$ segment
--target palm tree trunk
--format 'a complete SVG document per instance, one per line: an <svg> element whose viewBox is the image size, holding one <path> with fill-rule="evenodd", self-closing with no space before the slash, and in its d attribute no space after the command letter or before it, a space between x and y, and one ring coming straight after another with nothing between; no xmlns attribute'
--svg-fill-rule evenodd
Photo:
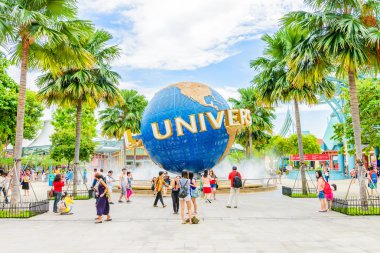
<svg viewBox="0 0 380 253"><path fill-rule="evenodd" d="M123 166L121 167L126 168L127 163L126 158L127 145L126 143L127 139L127 135L124 133L123 149L122 160Z"/></svg>
<svg viewBox="0 0 380 253"><path fill-rule="evenodd" d="M74 173L73 192L74 196L76 195L77 191L78 175L77 173L79 164L80 144L81 135L82 107L82 101L80 98L78 101L76 119L76 139L75 146L74 165Z"/></svg>
<svg viewBox="0 0 380 253"><path fill-rule="evenodd" d="M296 129L297 133L298 145L300 161L300 168L302 184L302 190L303 194L307 195L308 192L307 185L305 170L304 161L303 147L302 136L301 125L300 118L299 105L297 100L295 98L294 100L295 117Z"/></svg>
<svg viewBox="0 0 380 253"><path fill-rule="evenodd" d="M355 75L355 73L352 69L348 72L349 82L350 105L351 114L354 133L355 148L356 152L356 158L358 165L358 170L360 189L360 197L363 203L367 201L367 188L365 174L366 173L363 165L362 164L362 156L361 133L360 121L359 108L359 104L357 94Z"/></svg>
<svg viewBox="0 0 380 253"><path fill-rule="evenodd" d="M24 122L25 107L26 93L26 86L27 76L28 62L29 48L30 46L28 38L23 37L22 42L21 70L19 91L18 100L17 113L16 134L15 138L14 155L15 165L13 169L12 192L11 205L14 205L20 197L19 192L19 177L21 169L22 144L23 140Z"/></svg>
<svg viewBox="0 0 380 253"><path fill-rule="evenodd" d="M250 126L249 129L249 159L253 158L252 157L252 152L253 154L252 148L253 144L252 143L252 130Z"/></svg>

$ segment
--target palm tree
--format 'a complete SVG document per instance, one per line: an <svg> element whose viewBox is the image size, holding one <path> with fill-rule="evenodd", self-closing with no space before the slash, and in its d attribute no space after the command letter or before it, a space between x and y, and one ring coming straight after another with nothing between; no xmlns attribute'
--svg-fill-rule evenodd
<svg viewBox="0 0 380 253"><path fill-rule="evenodd" d="M60 1L52 0L0 0L0 42L2 46L10 51L12 60L15 63L20 64L20 85L18 101L17 114L16 137L14 151L14 156L15 164L13 174L17 180L13 180L13 185L11 203L14 204L19 197L17 177L21 168L21 161L25 107L26 91L27 72L29 68L44 70L49 68L55 75L59 70L57 63L64 64L71 64L74 66L92 64L92 60L89 54L76 47L71 46L79 35L90 28L89 23L75 20L77 8L75 0ZM59 48L59 50L51 50L54 48Z"/></svg>
<svg viewBox="0 0 380 253"><path fill-rule="evenodd" d="M253 150L253 140L255 140L255 147L256 147L265 143L270 139L270 133L272 132L273 126L272 120L275 120L274 110L272 107L263 105L258 99L258 93L256 89L251 87L247 88L238 89L240 96L239 100L233 98L229 98L228 101L236 108L242 108L249 109L251 113L252 125L245 128L238 134L237 138L238 142L244 146L246 150L246 158L251 158Z"/></svg>
<svg viewBox="0 0 380 253"><path fill-rule="evenodd" d="M308 31L308 47L316 48L324 54L326 58L332 62L335 66L336 74L339 78L348 78L350 99L350 105L354 135L356 158L359 166L360 195L362 200L366 200L367 196L366 191L365 174L365 170L362 165L362 152L361 133L358 101L356 85L356 80L360 72L364 72L373 67L378 70L380 66L380 34L377 17L380 15L380 2L372 0L368 1L348 0L342 0L338 1L330 0L325 1L319 0L307 0L306 2L317 12L312 13L306 12L296 12L288 14L284 19L286 24L291 27L295 25Z"/></svg>
<svg viewBox="0 0 380 253"><path fill-rule="evenodd" d="M39 77L38 84L40 88L39 95L45 100L48 105L57 104L61 106L76 106L76 134L74 164L74 184L73 189L76 193L77 174L77 170L79 163L80 137L81 129L82 107L85 105L94 108L102 102L112 105L121 99L119 91L116 85L120 77L117 73L111 70L110 62L119 56L119 50L117 46L106 46L112 37L108 32L101 30L87 33L87 35L82 37L80 43L81 47L88 51L95 58L95 65L90 68L66 68L56 77L50 72Z"/></svg>
<svg viewBox="0 0 380 253"><path fill-rule="evenodd" d="M123 99L119 103L112 107L109 107L104 110L100 111L100 120L102 123L102 134L110 138L115 138L118 140L124 139L124 157L123 162L125 165L126 145L126 131L129 130L133 133L139 133L140 131L141 123L143 112L148 103L148 102L144 96L139 94L136 90L121 90L121 95ZM136 148L134 148L134 166L136 166Z"/></svg>
<svg viewBox="0 0 380 253"><path fill-rule="evenodd" d="M253 80L254 85L257 89L261 99L265 102L271 104L286 103L292 101L294 104L296 129L298 140L298 147L300 159L300 166L303 194L307 194L307 185L304 162L301 124L300 119L299 104L303 103L311 105L319 103L317 95L324 95L327 97L332 97L334 93L335 87L333 83L322 77L319 79L317 74L311 83L306 82L304 73L305 69L311 68L315 70L319 69L319 64L326 64L313 58L317 58L320 56L312 51L307 52L307 58L298 47L305 37L303 33L299 30L295 28L291 29L283 28L272 36L268 35L264 35L263 39L266 44L264 52L264 56L252 61L250 66L259 71Z"/></svg>

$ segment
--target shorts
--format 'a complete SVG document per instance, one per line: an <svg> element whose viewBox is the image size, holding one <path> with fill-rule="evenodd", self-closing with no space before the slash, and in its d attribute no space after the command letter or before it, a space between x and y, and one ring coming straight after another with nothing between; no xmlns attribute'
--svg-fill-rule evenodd
<svg viewBox="0 0 380 253"><path fill-rule="evenodd" d="M211 187L203 187L203 192L204 194L208 194L211 193Z"/></svg>
<svg viewBox="0 0 380 253"><path fill-rule="evenodd" d="M324 191L319 191L318 196L319 199L325 199L325 195Z"/></svg>
<svg viewBox="0 0 380 253"><path fill-rule="evenodd" d="M211 184L211 187L212 189L216 189L216 184Z"/></svg>
<svg viewBox="0 0 380 253"><path fill-rule="evenodd" d="M371 189L377 189L377 183L369 183L370 190Z"/></svg>
<svg viewBox="0 0 380 253"><path fill-rule="evenodd" d="M333 193L329 193L331 194L325 194L325 196L328 201L332 201L333 199Z"/></svg>
<svg viewBox="0 0 380 253"><path fill-rule="evenodd" d="M29 190L29 182L23 182L22 185L22 189L25 190Z"/></svg>
<svg viewBox="0 0 380 253"><path fill-rule="evenodd" d="M122 195L126 195L127 192L126 187L122 187L121 189L121 193Z"/></svg>
<svg viewBox="0 0 380 253"><path fill-rule="evenodd" d="M191 201L191 197L189 193L185 198L179 198L180 201L184 201L183 200L187 202L190 201Z"/></svg>

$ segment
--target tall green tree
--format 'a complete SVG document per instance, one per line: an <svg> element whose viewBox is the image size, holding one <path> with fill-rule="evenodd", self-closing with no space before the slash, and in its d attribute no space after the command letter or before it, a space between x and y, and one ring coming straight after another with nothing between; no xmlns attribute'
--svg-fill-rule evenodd
<svg viewBox="0 0 380 253"><path fill-rule="evenodd" d="M73 161L75 153L76 125L76 107L70 107L68 108L58 108L53 115L52 125L54 126L55 132L50 138L52 143L50 155L51 158L56 161L67 161L69 166ZM97 122L95 116L94 109L84 107L82 113L82 122L81 137L79 157L81 161L89 161L95 150L95 144L92 138L96 137L96 126Z"/></svg>
<svg viewBox="0 0 380 253"><path fill-rule="evenodd" d="M89 54L79 48L74 46L78 36L89 27L88 23L76 20L77 9L75 0L0 0L0 45L10 50L13 63L20 64L20 82L18 100L16 133L14 151L15 167L13 173L17 177L21 168L22 143L24 134L24 123L26 92L27 73L28 69L38 69L43 70L50 69L55 75L62 69L58 66L67 65L76 66L80 65L91 64L92 60ZM19 199L18 185L18 180L13 180L12 196L11 201L12 205Z"/></svg>
<svg viewBox="0 0 380 253"><path fill-rule="evenodd" d="M120 76L111 69L110 63L119 56L119 48L116 46L110 46L106 44L113 38L108 32L102 30L98 30L94 32L89 32L80 38L80 46L91 54L95 60L95 65L89 68L64 68L62 72L57 76L50 72L39 77L38 84L41 88L39 93L45 100L48 105L55 104L62 106L76 106L76 133L74 163L74 181L73 190L76 191L77 175L77 169L80 159L80 143L82 123L82 110L83 106L94 108L102 102L111 105L115 104L120 99L120 94L117 86Z"/></svg>
<svg viewBox="0 0 380 253"><path fill-rule="evenodd" d="M310 134L303 134L302 136L303 150L305 154L320 154L321 152L321 148L318 142L318 140L314 135ZM294 134L288 137L287 140L289 149L288 150L288 154L297 154L299 150L298 150L297 146L298 142L298 138L297 134Z"/></svg>
<svg viewBox="0 0 380 253"><path fill-rule="evenodd" d="M122 99L119 103L112 107L109 107L101 111L100 112L100 120L102 124L102 134L109 138L115 138L118 140L124 139L124 163L126 152L126 131L129 130L133 133L139 133L140 131L142 117L144 110L148 103L147 99L143 95L139 94L136 90L121 90ZM136 166L136 149L134 149L134 166Z"/></svg>
<svg viewBox="0 0 380 253"><path fill-rule="evenodd" d="M237 140L240 144L244 146L246 150L246 158L251 158L252 156L253 148L259 149L268 143L273 127L272 121L275 119L274 110L271 106L265 105L259 101L259 96L257 90L251 87L245 88L237 89L240 95L240 99L229 98L228 100L232 103L233 107L238 108L242 108L249 109L251 113L252 125L245 128L240 131L237 136Z"/></svg>
<svg viewBox="0 0 380 253"><path fill-rule="evenodd" d="M273 35L264 35L263 39L266 45L264 51L264 56L252 61L250 66L259 72L253 79L254 85L257 89L262 100L270 104L286 103L292 101L294 104L296 129L298 140L298 149L300 157L302 186L304 195L307 193L307 185L304 162L304 156L301 125L300 119L299 104L304 103L310 105L318 103L318 95L324 95L327 97L333 97L335 88L334 84L323 77L316 75L312 82L306 79L305 72L311 68L315 70L320 68L320 64L325 64L325 61L319 61L320 55L315 51L308 49L307 58L299 45L305 38L305 33L296 28L290 29L284 27Z"/></svg>
<svg viewBox="0 0 380 253"><path fill-rule="evenodd" d="M373 78L366 78L364 79L359 79L357 83L358 98L359 104L359 112L361 120L361 140L368 145L364 150L368 151L372 148L380 147L380 134L377 130L380 126L380 114L378 113L380 109L380 80ZM344 104L343 109L346 119L346 123L339 123L334 126L334 139L338 141L345 139L348 141L348 147L354 147L354 137L352 123L352 118L350 113L349 96L350 98L349 89L344 89L341 95L341 99L348 102ZM348 149L347 151L351 154L355 154L355 149Z"/></svg>
<svg viewBox="0 0 380 253"><path fill-rule="evenodd" d="M336 74L339 78L348 79L349 87L351 113L355 144L356 156L359 166L360 195L363 200L366 200L366 193L365 170L362 165L362 148L360 122L359 107L356 85L356 80L360 72L373 68L379 70L380 62L380 39L379 22L378 17L380 17L380 2L372 0L367 1L349 0L328 0L324 1L320 0L307 0L306 3L316 12L297 12L291 13L285 18L287 25L301 27L308 32L308 37L305 41L306 47L312 48L316 48L326 56L335 66L335 70Z"/></svg>
<svg viewBox="0 0 380 253"><path fill-rule="evenodd" d="M14 146L15 142L16 128L16 120L18 97L19 87L17 83L6 73L9 63L5 58L0 55L0 119L1 117L0 126L0 147L6 147L9 143ZM26 97L25 112L26 110L24 129L24 139L30 140L34 138L42 125L41 117L43 116L43 105L37 98L35 92L26 89Z"/></svg>

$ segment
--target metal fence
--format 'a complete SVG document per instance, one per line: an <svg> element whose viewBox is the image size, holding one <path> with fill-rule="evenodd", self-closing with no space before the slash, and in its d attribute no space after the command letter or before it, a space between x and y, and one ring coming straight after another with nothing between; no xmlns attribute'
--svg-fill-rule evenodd
<svg viewBox="0 0 380 253"><path fill-rule="evenodd" d="M380 197L378 196L372 196L365 200L365 201L360 199L360 198L355 197L341 198L334 198L332 204L332 210L348 215L380 215Z"/></svg>
<svg viewBox="0 0 380 253"><path fill-rule="evenodd" d="M304 193L302 188L293 188L285 186L282 186L282 194L290 197L301 198L316 198L317 196L317 190L314 188L307 187L307 194L304 194Z"/></svg>
<svg viewBox="0 0 380 253"><path fill-rule="evenodd" d="M74 197L74 200L86 200L90 199L94 197L94 190L90 189L88 190L77 190L75 194L74 195L73 190L67 190L63 192L67 192L65 193L69 194ZM55 197L49 197L49 190L47 193L48 198L52 200Z"/></svg>
<svg viewBox="0 0 380 253"><path fill-rule="evenodd" d="M27 202L17 203L12 205L3 203L0 206L0 218L29 218L49 211L49 200L41 200L43 201Z"/></svg>

